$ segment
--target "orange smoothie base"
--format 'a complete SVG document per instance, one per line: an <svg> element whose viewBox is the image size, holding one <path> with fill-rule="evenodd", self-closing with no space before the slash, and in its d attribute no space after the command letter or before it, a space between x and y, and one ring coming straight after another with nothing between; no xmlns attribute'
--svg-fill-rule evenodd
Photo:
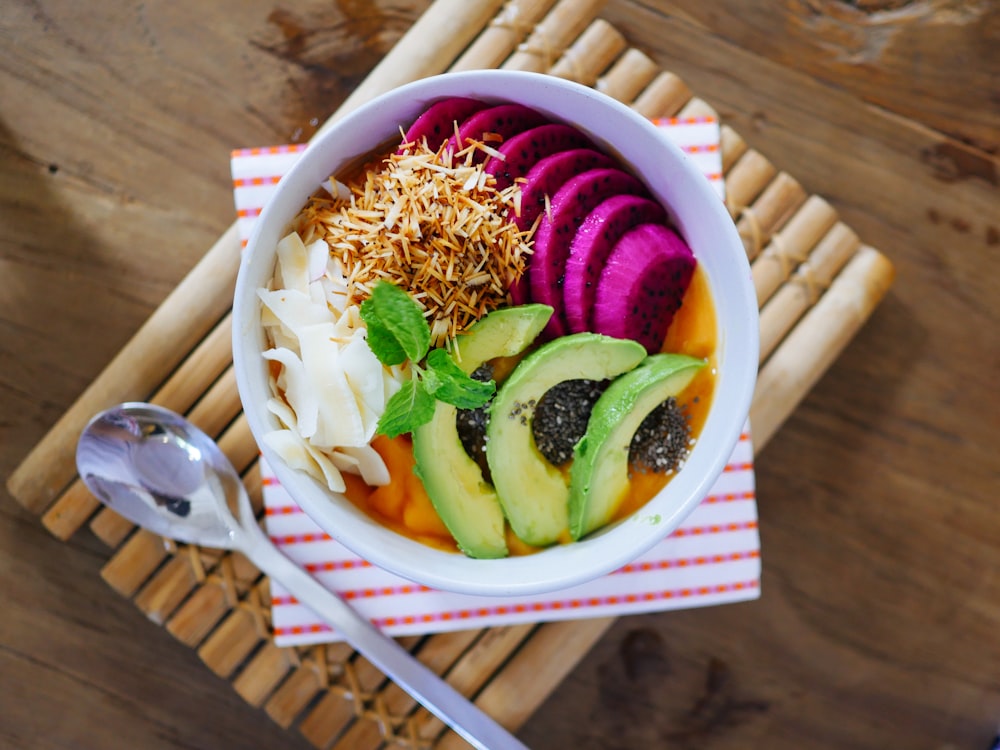
<svg viewBox="0 0 1000 750"><path fill-rule="evenodd" d="M344 474L347 487L345 494L352 503L375 520L403 535L438 549L458 552L456 544L435 510L419 478L415 475L411 440L407 434L393 439L377 435L372 445L384 459L393 479L388 485L372 488L355 475ZM686 405L692 436L697 438L705 421L713 395L715 380L716 318L707 280L699 265L695 271L681 306L672 322L661 351L706 359L708 363L677 398L678 403ZM632 472L629 491L615 515L615 521L626 517L643 506L668 483L672 475L638 470ZM511 555L529 554L539 550L521 541L508 530L507 539Z"/></svg>

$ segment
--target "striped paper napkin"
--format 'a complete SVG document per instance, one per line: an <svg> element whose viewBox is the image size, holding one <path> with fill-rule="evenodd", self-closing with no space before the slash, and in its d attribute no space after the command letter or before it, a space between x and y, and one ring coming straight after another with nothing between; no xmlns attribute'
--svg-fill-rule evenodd
<svg viewBox="0 0 1000 750"><path fill-rule="evenodd" d="M529 622L619 615L729 603L758 598L760 578L760 544L757 526L752 443L747 425L725 469L704 500L669 538L621 569L603 578L552 594L503 598L460 595L431 590L371 565L324 532L291 499L262 458L261 463L267 532L283 552L391 635L418 634ZM277 183L305 149L305 144L237 150L232 153L232 170L239 231L244 245L256 218ZM724 198L718 122L710 117L656 120L664 135L681 148ZM301 645L340 640L334 631L275 582L271 583L274 642L280 646Z"/></svg>

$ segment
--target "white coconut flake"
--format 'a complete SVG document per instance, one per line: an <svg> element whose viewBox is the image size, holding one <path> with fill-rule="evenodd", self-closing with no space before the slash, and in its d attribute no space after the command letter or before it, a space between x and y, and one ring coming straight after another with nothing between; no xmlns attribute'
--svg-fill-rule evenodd
<svg viewBox="0 0 1000 750"><path fill-rule="evenodd" d="M285 289L299 291L307 295L310 278L309 269L309 254L298 233L292 232L282 239L277 246L281 285Z"/></svg>
<svg viewBox="0 0 1000 750"><path fill-rule="evenodd" d="M371 486L381 486L389 484L390 480L389 472L380 454L369 445L359 447L343 448L338 454L350 458L357 468L357 472L351 473L359 473L364 481Z"/></svg>
<svg viewBox="0 0 1000 750"><path fill-rule="evenodd" d="M340 471L333 461L312 447L298 434L292 430L285 429L271 432L264 435L263 440L289 467L306 473L324 484L334 492L345 492L346 484Z"/></svg>
<svg viewBox="0 0 1000 750"><path fill-rule="evenodd" d="M284 289L271 291L263 289L258 289L258 295L267 310L273 313L290 335L297 336L300 329L305 326L334 322L334 316L327 306L314 300L307 287L306 292L288 289Z"/></svg>
<svg viewBox="0 0 1000 750"><path fill-rule="evenodd" d="M305 438L309 438L316 434L319 422L319 397L307 373L304 363L295 352L285 348L269 349L263 353L264 359L279 362L283 367L277 382L278 387L283 390L285 399L295 414L298 432Z"/></svg>
<svg viewBox="0 0 1000 750"><path fill-rule="evenodd" d="M319 447L328 448L366 445L370 438L366 435L360 407L345 375L341 361L341 348L336 339L336 331L333 322L303 327L298 331L302 360L309 386L316 395L319 412L319 420L311 442Z"/></svg>
<svg viewBox="0 0 1000 750"><path fill-rule="evenodd" d="M329 247L325 240L319 239L306 246L308 262L309 276L309 281L314 282L320 279L326 274L328 262L330 255Z"/></svg>

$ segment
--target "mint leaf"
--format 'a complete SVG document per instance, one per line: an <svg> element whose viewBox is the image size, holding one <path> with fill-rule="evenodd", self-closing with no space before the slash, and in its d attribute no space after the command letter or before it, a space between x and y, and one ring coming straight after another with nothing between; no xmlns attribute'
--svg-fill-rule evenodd
<svg viewBox="0 0 1000 750"><path fill-rule="evenodd" d="M415 378L404 383L400 390L389 399L384 412L378 423L377 432L391 438L413 430L431 420L435 410L435 399L424 387L422 382Z"/></svg>
<svg viewBox="0 0 1000 750"><path fill-rule="evenodd" d="M462 409L472 409L484 405L495 394L495 385L493 381L484 382L473 379L457 366L444 349L433 349L427 356L426 367L423 373L423 380L425 388L434 398Z"/></svg>
<svg viewBox="0 0 1000 750"><path fill-rule="evenodd" d="M375 327L381 329L376 336L379 341L379 346L383 345L383 334L390 336L410 361L416 363L423 359L430 346L430 328L419 305L403 290L387 282L379 281L374 287L370 296L362 305L361 316L370 327L375 320ZM396 350L392 349L391 354L396 355Z"/></svg>
<svg viewBox="0 0 1000 750"><path fill-rule="evenodd" d="M378 316L371 298L364 300L360 308L360 315L366 324L368 346L382 364L389 366L401 364L406 361L407 357L406 353L391 331L387 329Z"/></svg>

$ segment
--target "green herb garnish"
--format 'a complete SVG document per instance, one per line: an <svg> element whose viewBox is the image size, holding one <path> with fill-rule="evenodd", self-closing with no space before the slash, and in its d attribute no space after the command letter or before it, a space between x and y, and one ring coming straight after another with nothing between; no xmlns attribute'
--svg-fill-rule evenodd
<svg viewBox="0 0 1000 750"><path fill-rule="evenodd" d="M419 306L404 290L381 280L374 286L371 296L361 304L360 312L368 331L368 345L379 361L388 366L401 364L409 359L413 376L388 402L376 431L391 438L411 431L432 419L436 399L466 410L484 405L495 394L495 383L474 380L456 365L446 350L440 348L430 349L431 331Z"/></svg>

